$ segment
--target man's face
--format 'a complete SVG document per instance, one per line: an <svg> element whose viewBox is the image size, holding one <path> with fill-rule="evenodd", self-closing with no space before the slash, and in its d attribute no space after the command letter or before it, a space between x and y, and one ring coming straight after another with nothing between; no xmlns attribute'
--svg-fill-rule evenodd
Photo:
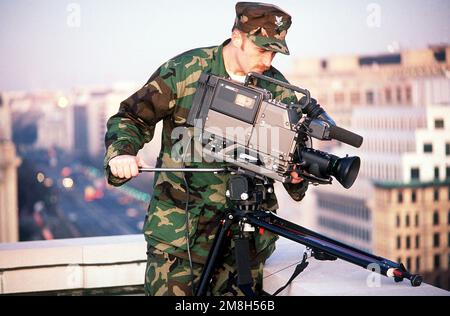
<svg viewBox="0 0 450 316"><path fill-rule="evenodd" d="M274 57L276 53L272 51L267 50L255 45L245 34L242 34L242 43L238 57L238 62L241 69L247 74L250 72L262 73L270 68Z"/></svg>

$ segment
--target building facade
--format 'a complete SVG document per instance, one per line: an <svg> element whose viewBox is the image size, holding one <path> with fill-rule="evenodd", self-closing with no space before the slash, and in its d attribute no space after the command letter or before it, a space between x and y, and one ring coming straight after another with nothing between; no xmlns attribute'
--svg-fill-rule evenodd
<svg viewBox="0 0 450 316"><path fill-rule="evenodd" d="M389 106L422 107L428 104L441 104L450 103L450 46L444 45L421 50L404 51L394 54L387 54L372 56L339 56L327 58L303 58L296 61L294 73L290 74L290 81L296 85L310 90L312 97L316 98L332 116L339 126L349 127L351 114L354 108L361 106Z"/></svg>
<svg viewBox="0 0 450 316"><path fill-rule="evenodd" d="M96 157L104 155L105 148L104 141L107 120L118 111L120 103L132 94L133 90L136 88L134 84L118 84L108 88L101 88L79 89L73 92L70 113L71 127L70 136L73 141L74 147L74 151L83 155L87 154L92 157Z"/></svg>
<svg viewBox="0 0 450 316"><path fill-rule="evenodd" d="M9 106L9 101L0 93L0 243L18 242L19 238L18 199L17 169L20 164L20 160L17 156L15 147L12 141L11 122L11 116Z"/></svg>
<svg viewBox="0 0 450 316"><path fill-rule="evenodd" d="M309 89L311 93L336 121L338 125L356 132L364 137L363 145L357 149L337 143L315 142L315 144L338 156L358 155L362 162L358 179L350 190L345 190L338 184L324 188L320 187L313 190L317 203L315 227L320 232L354 246L404 263L410 269L425 274L427 281L448 289L448 278L450 239L450 214L449 187L450 167L450 49L447 45L417 51L407 51L396 54L376 56L356 56L298 60L296 76L291 77L296 85ZM406 203L408 196L414 196L415 204Z"/></svg>
<svg viewBox="0 0 450 316"><path fill-rule="evenodd" d="M407 268L414 272L423 274L426 282L446 289L450 288L450 189L450 179L445 181L419 182L407 184L400 184L381 182L375 185L373 206L374 222L373 230L374 242L374 252L383 256L391 258L399 262L403 262Z"/></svg>

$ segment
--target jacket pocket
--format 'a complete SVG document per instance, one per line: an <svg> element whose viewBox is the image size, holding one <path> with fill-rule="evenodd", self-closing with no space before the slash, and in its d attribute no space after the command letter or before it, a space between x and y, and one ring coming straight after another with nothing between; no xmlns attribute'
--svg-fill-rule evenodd
<svg viewBox="0 0 450 316"><path fill-rule="evenodd" d="M145 234L159 242L173 246L187 251L186 224L186 213L185 209L180 208L169 202L153 199L148 215L148 219L145 224ZM202 211L202 205L190 205L188 215L188 223L190 246L192 246L195 240L194 236L197 232L198 224Z"/></svg>

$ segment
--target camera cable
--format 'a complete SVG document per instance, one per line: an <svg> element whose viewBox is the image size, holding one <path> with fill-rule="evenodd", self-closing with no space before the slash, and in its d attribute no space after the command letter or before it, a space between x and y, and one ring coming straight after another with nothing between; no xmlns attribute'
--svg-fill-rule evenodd
<svg viewBox="0 0 450 316"><path fill-rule="evenodd" d="M187 179L186 178L186 173L182 172L184 182L186 191L186 195L187 197L185 203L185 212L186 240L186 245L187 250L190 269L191 279L191 286L192 294L194 297L195 293L194 278L193 263L190 248L190 239L189 216L189 208L190 194L190 190ZM192 136L189 137L187 149L185 151L183 155L182 161L183 169L186 167L185 160L187 152L190 150L190 145L193 138Z"/></svg>

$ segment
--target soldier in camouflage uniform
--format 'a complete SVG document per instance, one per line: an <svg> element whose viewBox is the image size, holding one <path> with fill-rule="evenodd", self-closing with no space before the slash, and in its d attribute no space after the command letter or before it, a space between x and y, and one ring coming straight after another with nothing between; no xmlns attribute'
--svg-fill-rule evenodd
<svg viewBox="0 0 450 316"><path fill-rule="evenodd" d="M171 138L172 130L185 124L196 90L197 82L201 74L206 72L219 76L239 80L250 72L257 72L279 80L286 81L282 74L271 65L275 53L290 54L284 38L291 23L291 16L276 6L260 3L241 2L236 4L236 17L231 38L218 46L190 50L168 61L157 70L143 87L120 104L119 112L110 118L107 125L105 167L108 183L119 186L138 174L138 168L146 165L137 155L139 150L152 139L157 121L163 120L162 145L156 166L170 168L194 167L203 168L217 168L225 166L223 162L190 162L184 164L171 159L172 148L178 140ZM192 277L197 285L217 228L227 206L225 192L229 174L156 172L154 182L154 190L143 229L148 246L148 260L145 278L145 290L147 295L192 295ZM236 277L233 240L230 240L221 262L214 275L209 294L214 295L243 295L236 285ZM251 244L251 262L255 293L261 295L263 264L274 250L277 237L270 232L254 233ZM297 101L294 93L281 87L262 81L257 85L270 91L277 100L288 103ZM307 181L303 181L293 172L294 181L284 186L292 198L298 202L302 199L307 188ZM278 208L276 198L273 193L264 205L266 209L274 211ZM188 203L188 226L185 211L186 203ZM188 257L188 245L192 261ZM188 192L185 184L185 179L188 185Z"/></svg>

